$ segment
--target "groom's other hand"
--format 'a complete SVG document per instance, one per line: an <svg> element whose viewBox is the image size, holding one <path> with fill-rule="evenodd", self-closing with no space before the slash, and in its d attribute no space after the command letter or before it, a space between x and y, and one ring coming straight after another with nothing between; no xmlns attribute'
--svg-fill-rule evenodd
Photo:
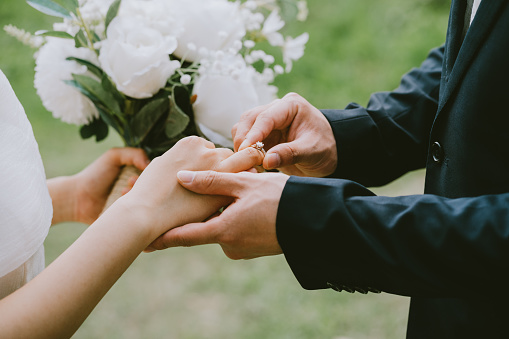
<svg viewBox="0 0 509 339"><path fill-rule="evenodd" d="M221 213L204 222L188 224L171 230L160 237L149 246L148 250L158 250L170 247L185 246L185 247L215 243L219 244L227 256L232 259L248 259L263 256L281 254L282 252L276 236L276 220L279 201L288 176L280 173L271 173L255 174L246 172L240 173L223 173L211 171L194 172L188 171L182 171L178 173L178 180L184 188L200 194L228 196L233 198L233 202Z"/></svg>
<svg viewBox="0 0 509 339"><path fill-rule="evenodd" d="M276 100L268 105L257 107L243 114L239 122L233 127L232 132L235 150L242 150L258 141L262 141L266 146L267 154L263 162L263 167L267 169L278 169L286 174L302 176L323 177L333 173L337 165L337 153L335 139L330 124L322 113L301 96L294 93L289 93L281 99Z"/></svg>

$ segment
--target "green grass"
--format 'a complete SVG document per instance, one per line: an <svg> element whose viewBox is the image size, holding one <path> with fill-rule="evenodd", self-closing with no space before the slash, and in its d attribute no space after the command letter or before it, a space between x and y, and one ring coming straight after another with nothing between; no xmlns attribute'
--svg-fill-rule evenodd
<svg viewBox="0 0 509 339"><path fill-rule="evenodd" d="M224 257L218 245L189 249L173 249L159 253L142 255L112 289L76 334L75 338L284 338L404 338L409 299L385 294L368 295L337 293L330 290L306 291L300 287L282 256L245 261L232 261ZM338 2L322 0L309 0L310 16L308 21L299 27L290 27L294 36L305 30L311 34L304 58L294 64L294 72L278 81L281 96L290 91L298 92L319 108L341 108L352 100L366 105L370 92L395 88L402 74L420 63L430 49L444 42L449 4L438 0L383 0L375 1L345 0ZM77 127L64 124L54 119L42 106L33 88L33 51L7 36L0 31L0 67L10 80L31 121L38 141L48 177L75 173L108 148L121 143L115 136L100 144L79 139ZM50 27L51 19L39 14L21 0L2 0L0 6L0 26L10 23L31 31ZM47 262L54 260L84 229L84 225L64 224L52 229L46 242ZM375 191L380 194L395 195L422 192L423 172L414 172L388 186Z"/></svg>

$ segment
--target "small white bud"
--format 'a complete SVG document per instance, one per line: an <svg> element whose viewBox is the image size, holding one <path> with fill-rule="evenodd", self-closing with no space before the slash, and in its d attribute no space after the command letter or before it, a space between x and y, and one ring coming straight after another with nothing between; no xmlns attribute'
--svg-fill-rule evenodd
<svg viewBox="0 0 509 339"><path fill-rule="evenodd" d="M191 81L191 76L188 74L183 74L185 75L181 76L180 81L183 85L188 85Z"/></svg>
<svg viewBox="0 0 509 339"><path fill-rule="evenodd" d="M247 40L244 42L244 46L249 49L253 48L255 46L255 42L251 40Z"/></svg>

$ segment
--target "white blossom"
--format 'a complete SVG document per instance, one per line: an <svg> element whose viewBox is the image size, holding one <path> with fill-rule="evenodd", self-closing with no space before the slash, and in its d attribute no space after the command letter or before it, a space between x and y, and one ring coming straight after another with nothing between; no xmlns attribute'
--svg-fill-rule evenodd
<svg viewBox="0 0 509 339"><path fill-rule="evenodd" d="M279 31L283 26L284 28L285 23L279 15L278 11L272 11L270 15L266 19L262 29L262 33L267 39L269 43L273 46L283 46L284 41L283 35Z"/></svg>
<svg viewBox="0 0 509 339"><path fill-rule="evenodd" d="M297 2L298 12L296 19L300 21L304 21L306 20L309 13L306 0L301 0Z"/></svg>
<svg viewBox="0 0 509 339"><path fill-rule="evenodd" d="M242 113L256 106L267 103L274 99L276 88L267 84L267 77L256 72L254 68L246 64L239 55L228 55L222 60L213 62L211 67L204 67L195 82L193 93L198 96L193 106L195 120L200 130L209 140L226 147L232 147L231 129L238 121ZM223 64L218 68L218 63Z"/></svg>
<svg viewBox="0 0 509 339"><path fill-rule="evenodd" d="M88 49L84 48L75 48L73 40L54 38L48 38L46 43L39 51L36 61L34 85L46 109L53 113L54 117L68 123L80 125L86 124L98 116L98 112L94 105L91 101L75 88L65 83L64 80L72 80L72 74L76 74L91 75L85 66L79 65L77 62L65 60L69 57L77 57L98 64L94 53Z"/></svg>
<svg viewBox="0 0 509 339"><path fill-rule="evenodd" d="M104 40L101 49L99 59L102 68L111 78L121 92L133 98L149 98L165 86L167 80L180 66L180 61L170 60L169 55L175 50L177 43L174 37L164 35L160 32L134 19L126 17L115 17L108 27L108 39Z"/></svg>
<svg viewBox="0 0 509 339"><path fill-rule="evenodd" d="M240 14L240 8L239 3L222 0L187 0L183 1L169 0L174 7L174 11L178 14L183 30L177 37L178 42L178 46L174 54L180 58L184 57L188 61L197 61L201 57L200 53L200 49L204 48L209 51L227 50L233 47L236 41L241 40L246 33L244 23ZM186 48L190 42L197 46L198 52Z"/></svg>
<svg viewBox="0 0 509 339"><path fill-rule="evenodd" d="M308 41L309 37L308 33L304 33L296 38L287 37L284 44L283 49L283 59L286 65L286 72L290 72L292 68L293 62L299 59L303 56L304 52L305 45Z"/></svg>

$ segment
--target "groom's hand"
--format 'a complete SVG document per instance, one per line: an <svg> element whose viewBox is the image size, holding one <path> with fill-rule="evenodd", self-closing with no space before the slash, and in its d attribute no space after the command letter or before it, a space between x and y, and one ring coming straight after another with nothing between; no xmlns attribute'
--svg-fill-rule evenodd
<svg viewBox="0 0 509 339"><path fill-rule="evenodd" d="M161 250L169 247L188 246L216 243L220 245L227 256L232 259L248 259L263 256L281 254L282 252L276 237L276 217L280 198L288 176L280 173L266 173L260 174L246 173L223 173L211 171L196 172L182 171L178 173L179 182L187 189L200 194L228 196L233 198L233 202L220 214L205 222L188 224L171 230L154 241L147 250Z"/></svg>
<svg viewBox="0 0 509 339"><path fill-rule="evenodd" d="M322 113L302 97L294 93L290 93L282 98L264 106L257 107L243 114L239 122L233 127L232 132L235 150L241 150L261 140L266 146L267 153L262 166L267 169L277 168L286 174L302 176L323 177L333 173L337 165L337 157L336 142L330 124Z"/></svg>

